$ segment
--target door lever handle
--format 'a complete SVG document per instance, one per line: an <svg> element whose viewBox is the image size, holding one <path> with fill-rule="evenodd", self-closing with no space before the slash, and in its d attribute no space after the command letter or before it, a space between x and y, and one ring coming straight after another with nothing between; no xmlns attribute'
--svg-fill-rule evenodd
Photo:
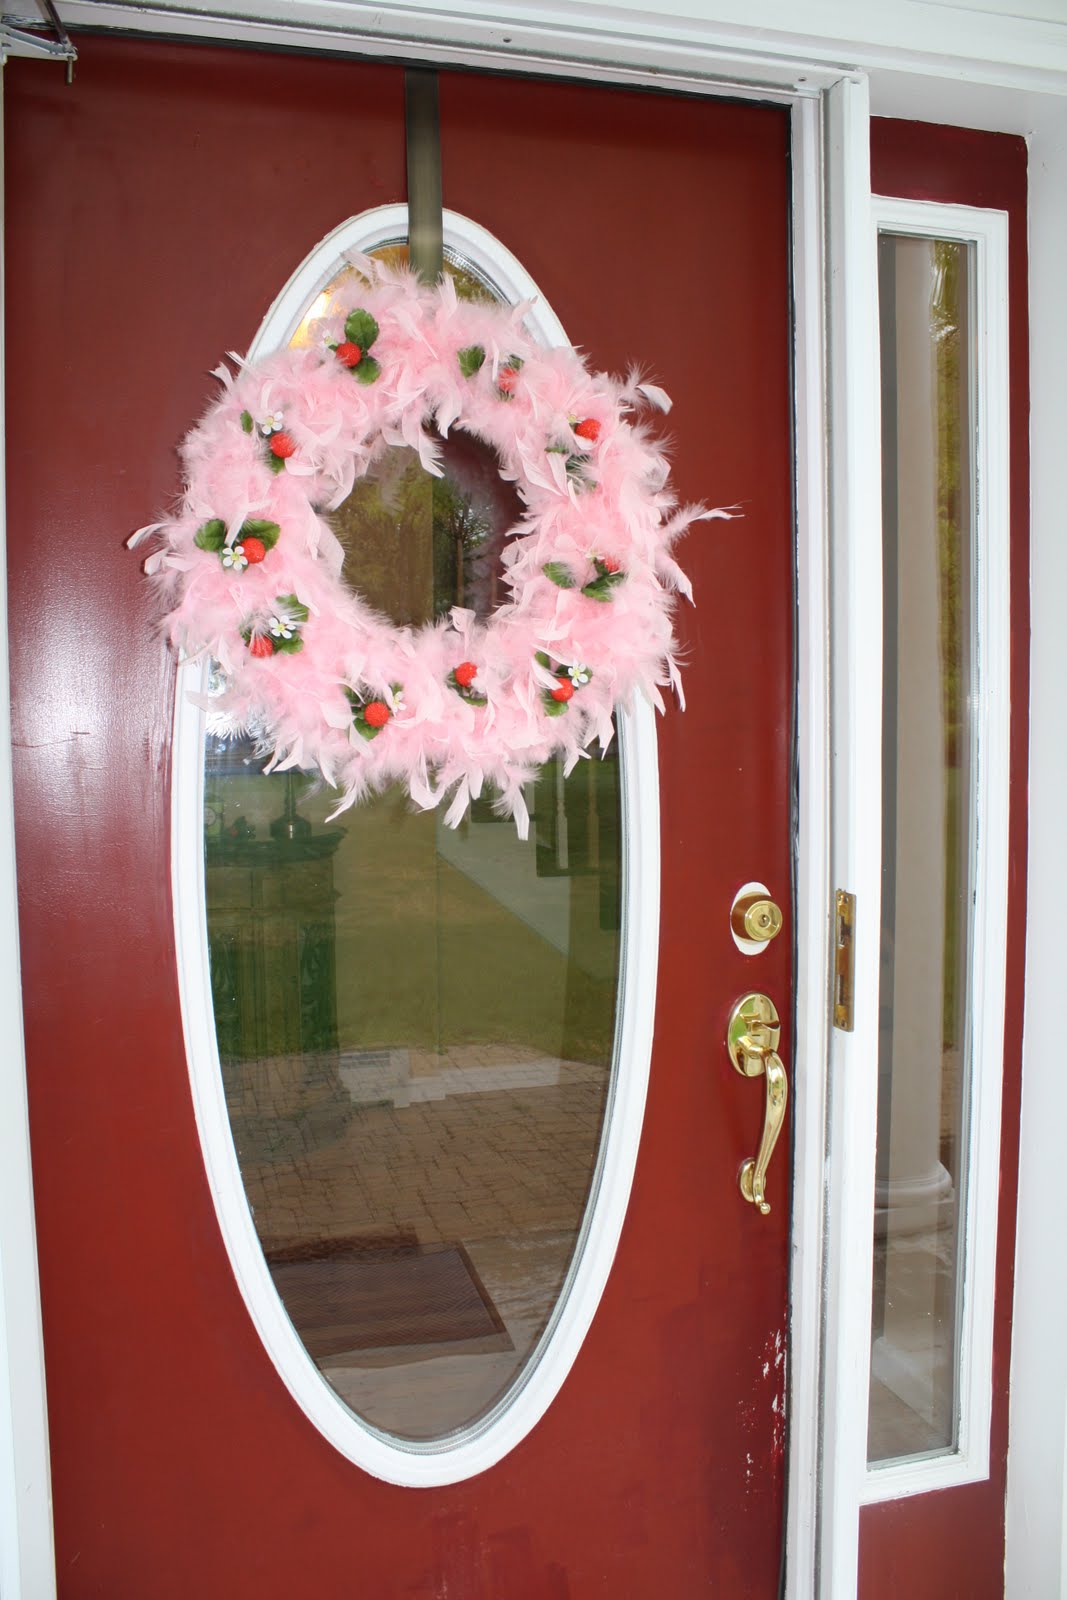
<svg viewBox="0 0 1067 1600"><path fill-rule="evenodd" d="M762 993L748 993L739 999L731 1010L727 1031L727 1049L735 1070L744 1077L765 1076L765 1110L763 1130L757 1155L744 1161L737 1178L742 1195L765 1215L771 1210L765 1196L765 1185L768 1166L783 1124L788 1094L786 1071L777 1051L780 1035L779 1017L772 1001Z"/></svg>

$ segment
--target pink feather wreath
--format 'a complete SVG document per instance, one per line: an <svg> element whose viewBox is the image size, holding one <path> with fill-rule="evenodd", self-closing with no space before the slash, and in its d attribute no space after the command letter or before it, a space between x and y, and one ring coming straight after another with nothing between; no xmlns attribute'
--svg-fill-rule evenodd
<svg viewBox="0 0 1067 1600"><path fill-rule="evenodd" d="M528 304L508 308L460 301L448 276L433 289L363 256L352 257L361 275L311 330L315 344L216 369L224 392L181 446L186 488L177 516L138 530L129 541L158 540L143 566L162 592L167 635L179 650L216 661L223 689L210 703L214 728L253 734L275 769L318 769L342 794L336 812L393 783L402 783L418 808L431 809L450 796L445 821L454 827L487 785L525 838L529 824L522 788L548 759L561 754L569 771L594 742L609 747L614 709L642 695L663 711L662 687L672 686L684 708L672 626L674 595L692 591L670 548L692 521L726 513L675 504L664 454L632 417L643 405L669 410L668 396L633 373L623 382L590 370L572 347L542 348L522 328ZM429 473L441 474L431 424L442 437L456 426L492 446L526 509L502 555L510 598L485 621L457 606L445 620L416 629L397 626L373 611L341 578L343 553L323 514L338 507L375 460L391 445L412 446Z"/></svg>

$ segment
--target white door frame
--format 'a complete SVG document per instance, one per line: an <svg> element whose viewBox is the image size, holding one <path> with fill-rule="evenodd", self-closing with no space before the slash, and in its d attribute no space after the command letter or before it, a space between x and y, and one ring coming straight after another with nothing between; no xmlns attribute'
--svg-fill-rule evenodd
<svg viewBox="0 0 1067 1600"><path fill-rule="evenodd" d="M873 111L1027 133L1031 146L1031 280L1033 431L1033 709L1058 721L1060 614L1067 576L1060 526L1059 453L1065 419L1060 375L1067 364L1067 318L1061 288L1067 231L1059 200L1067 188L1067 27L905 0L859 3L849 12L850 37L829 33L816 0L727 0L667 18L640 8L589 4L580 10L551 3L459 8L439 0L413 5L230 0L229 15L60 0L65 23L453 63L790 100L801 158L796 162L798 327L804 343L798 373L800 669L814 686L798 727L803 768L797 1054L808 1062L807 1116L798 1130L795 1213L789 1594L844 1597L854 1593L860 1487L854 1434L833 1403L857 1343L849 1322L870 1313L839 1291L856 1251L870 1247L837 1206L858 1127L824 1160L825 1106L812 1091L812 1064L825 1060L830 851L827 635L830 554L823 527L857 528L877 484L868 215L867 116ZM1036 1026L1027 1030L1019 1247L1008 1527L1010 1594L1050 1596L1061 1566L1067 1378L1033 1349L1041 1327L1060 1326L1067 1311L1067 1271L1055 1246L1056 1162L1038 1160L1062 1124L1066 1095ZM43 1600L52 1563L45 1427L24 1085L16 1068L20 1060L18 947L12 935L0 944L0 1002L7 1047L0 1102L8 1181L0 1191L0 1282L4 1314L0 1351L0 1551L5 1600ZM1052 1014L1058 990L1056 919L1067 890L1057 799L1067 778L1067 760L1052 740L1034 740L1030 852L1041 874L1031 882L1027 1017ZM14 898L8 739L0 725L0 895L7 929ZM834 409L835 460L821 459L826 395ZM849 582L865 583L862 562L844 571ZM826 1493L818 1513L820 1447ZM967 38L970 60L960 63L959 39ZM834 1252L823 1251L826 1219Z"/></svg>
<svg viewBox="0 0 1067 1600"><path fill-rule="evenodd" d="M0 496L0 1597L22 1600L55 1593L48 1439L22 1021L12 783L5 491ZM6 485L4 393L0 384L0 482ZM0 194L3 182L3 132L0 118ZM0 248L0 304L4 298L3 252ZM0 318L0 373L4 362L4 328Z"/></svg>

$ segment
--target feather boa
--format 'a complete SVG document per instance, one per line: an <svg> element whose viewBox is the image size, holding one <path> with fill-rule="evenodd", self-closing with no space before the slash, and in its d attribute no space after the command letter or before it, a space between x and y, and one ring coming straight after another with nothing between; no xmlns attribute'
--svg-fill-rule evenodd
<svg viewBox="0 0 1067 1600"><path fill-rule="evenodd" d="M669 408L668 396L632 373L624 382L590 370L573 348L541 348L522 329L527 305L505 308L460 301L449 278L433 289L362 256L353 258L362 275L313 330L318 343L217 369L223 392L181 447L186 487L177 515L133 534L156 541L144 567L161 591L170 641L189 655L215 659L224 688L211 703L214 726L254 732L277 768L317 769L342 792L338 811L396 781L404 784L417 807L432 808L448 798L446 821L454 827L486 785L526 836L524 786L548 758L562 753L569 770L596 743L608 747L614 708L642 694L663 710L662 687L680 688L671 618L675 593L692 594L670 548L692 521L723 513L674 504L663 454L633 417L642 407ZM442 437L457 426L493 446L526 511L503 556L509 599L485 621L457 606L446 620L413 631L379 616L341 581L341 548L322 513L338 506L385 448L412 446L429 472L440 474L431 423Z"/></svg>

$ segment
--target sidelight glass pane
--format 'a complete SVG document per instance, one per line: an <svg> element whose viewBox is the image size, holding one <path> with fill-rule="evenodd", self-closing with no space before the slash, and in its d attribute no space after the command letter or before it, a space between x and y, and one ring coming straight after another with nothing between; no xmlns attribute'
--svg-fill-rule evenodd
<svg viewBox="0 0 1067 1600"><path fill-rule="evenodd" d="M879 1087L868 1462L873 1463L951 1452L958 1439L960 1318L971 1056L969 984L974 886L976 758L971 711L976 683L972 336L973 245L885 233L879 240L884 529L883 834Z"/></svg>
<svg viewBox="0 0 1067 1600"><path fill-rule="evenodd" d="M565 1287L593 1186L613 1063L620 941L620 791L617 759L584 762L567 778L553 765L530 787L531 835L524 843L484 798L455 832L395 790L327 822L337 796L307 775L264 773L250 741L213 737L209 720L205 757L205 852L210 960L217 1040L232 1131L254 1223L277 1291L309 1354L338 1397L373 1427L409 1442L443 1438L484 1416L512 1387L535 1353ZM456 432L446 447L444 479L431 479L410 450L390 450L334 516L350 585L398 622L427 623L459 602L485 614L499 603L500 551L522 509L490 449Z"/></svg>

